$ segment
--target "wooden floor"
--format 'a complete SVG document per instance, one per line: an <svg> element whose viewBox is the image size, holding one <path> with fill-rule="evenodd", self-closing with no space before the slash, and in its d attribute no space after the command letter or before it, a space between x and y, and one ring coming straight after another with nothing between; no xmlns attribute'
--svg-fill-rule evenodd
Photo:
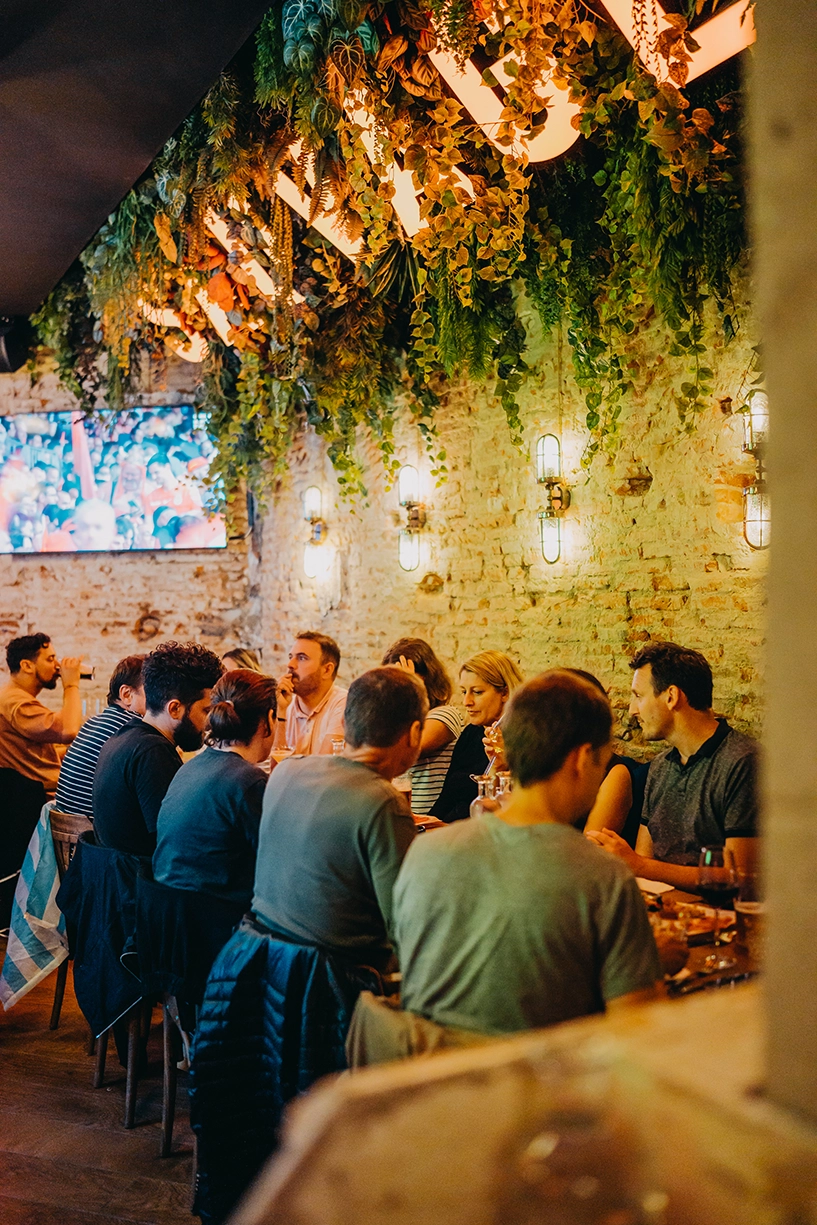
<svg viewBox="0 0 817 1225"><path fill-rule="evenodd" d="M135 1129L123 1129L124 1072L110 1043L105 1085L97 1091L91 1088L93 1059L86 1054L87 1029L74 999L70 975L59 1028L51 1032L48 1027L53 996L53 976L34 989L6 1014L0 1009L0 1224L5 1225L98 1225L122 1222L150 1225L196 1225L190 1211L192 1167L192 1136L189 1125L185 1075L180 1074L173 1155L164 1159L158 1157L161 1104L161 1027L157 1008L150 1042L148 1077L139 1083ZM5 940L0 940L0 960L5 952Z"/></svg>

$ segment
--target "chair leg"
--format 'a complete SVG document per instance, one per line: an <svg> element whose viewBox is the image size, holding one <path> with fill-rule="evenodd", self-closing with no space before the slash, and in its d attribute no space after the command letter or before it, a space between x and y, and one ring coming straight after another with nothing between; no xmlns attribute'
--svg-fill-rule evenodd
<svg viewBox="0 0 817 1225"><path fill-rule="evenodd" d="M136 1099L137 1070L140 1042L140 1005L135 1005L129 1016L128 1035L124 1127L128 1130L134 1127Z"/></svg>
<svg viewBox="0 0 817 1225"><path fill-rule="evenodd" d="M174 1024L171 1018L166 1000L163 1006L163 1094L160 1156L165 1157L171 1154L176 1101L177 1081L177 1071L174 1035Z"/></svg>
<svg viewBox="0 0 817 1225"><path fill-rule="evenodd" d="M146 998L142 1000L140 1020L140 1028L139 1032L141 1040L146 1044L149 1037L152 1022L153 1006L153 1000Z"/></svg>
<svg viewBox="0 0 817 1225"><path fill-rule="evenodd" d="M106 1030L99 1037L97 1041L97 1047L96 1058L93 1081L93 1088L98 1089L103 1085L104 1080L106 1060L110 1031Z"/></svg>
<svg viewBox="0 0 817 1225"><path fill-rule="evenodd" d="M50 1022L50 1029L54 1030L58 1027L68 974L69 964L68 958L64 959L58 968L56 977L54 998Z"/></svg>
<svg viewBox="0 0 817 1225"><path fill-rule="evenodd" d="M96 1040L92 1030L89 1027L88 1031L86 1051L89 1056L93 1056L96 1051Z"/></svg>

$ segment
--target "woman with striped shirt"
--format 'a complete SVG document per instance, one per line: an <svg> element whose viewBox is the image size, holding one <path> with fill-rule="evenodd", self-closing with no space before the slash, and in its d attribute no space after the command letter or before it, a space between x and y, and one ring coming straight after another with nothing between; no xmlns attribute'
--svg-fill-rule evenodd
<svg viewBox="0 0 817 1225"><path fill-rule="evenodd" d="M429 705L429 712L424 725L418 762L409 772L412 787L411 796L412 811L418 815L427 815L440 794L450 763L455 744L464 726L464 717L459 709L449 704L452 692L452 684L443 665L429 644L419 638L402 638L393 644L383 657L382 664L401 667L417 675L425 684Z"/></svg>

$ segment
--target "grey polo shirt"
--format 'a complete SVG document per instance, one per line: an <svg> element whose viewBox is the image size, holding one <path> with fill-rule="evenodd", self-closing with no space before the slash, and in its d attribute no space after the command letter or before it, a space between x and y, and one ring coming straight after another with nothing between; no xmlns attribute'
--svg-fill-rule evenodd
<svg viewBox="0 0 817 1225"><path fill-rule="evenodd" d="M253 909L262 922L276 932L300 942L359 953L368 960L388 950L392 926L392 889L400 866L416 831L404 797L367 765L340 757L314 755L283 760L272 772L264 794L254 889Z"/></svg>
<svg viewBox="0 0 817 1225"><path fill-rule="evenodd" d="M684 765L675 747L661 754L650 764L641 819L651 834L655 858L665 862L696 866L703 846L722 846L728 838L758 836L757 770L758 743L730 727L725 719L718 719L718 729Z"/></svg>

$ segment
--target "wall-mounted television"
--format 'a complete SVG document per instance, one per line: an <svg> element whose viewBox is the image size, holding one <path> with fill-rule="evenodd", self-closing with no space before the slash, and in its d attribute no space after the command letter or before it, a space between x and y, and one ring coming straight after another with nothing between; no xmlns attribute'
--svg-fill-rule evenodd
<svg viewBox="0 0 817 1225"><path fill-rule="evenodd" d="M85 416L76 412L0 416L0 554L222 548L226 546L225 526L214 487L204 484L216 449L207 431L208 415L187 404Z"/></svg>

